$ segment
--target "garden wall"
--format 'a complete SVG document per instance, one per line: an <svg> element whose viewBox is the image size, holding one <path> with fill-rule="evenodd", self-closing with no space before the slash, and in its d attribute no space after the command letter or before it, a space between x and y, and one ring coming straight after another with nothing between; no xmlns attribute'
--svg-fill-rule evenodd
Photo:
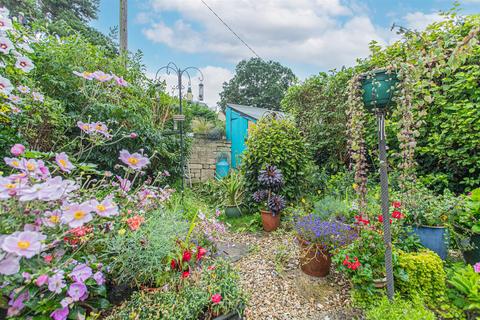
<svg viewBox="0 0 480 320"><path fill-rule="evenodd" d="M224 139L220 140L212 140L201 137L194 137L191 149L191 153L189 161L190 175L192 183L202 182L214 178L216 159L217 155L221 152L226 152L230 155L231 144Z"/></svg>

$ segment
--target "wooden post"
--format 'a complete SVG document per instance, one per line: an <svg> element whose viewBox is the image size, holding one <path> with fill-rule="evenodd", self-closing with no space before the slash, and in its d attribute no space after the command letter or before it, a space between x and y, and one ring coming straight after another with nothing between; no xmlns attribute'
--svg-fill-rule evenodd
<svg viewBox="0 0 480 320"><path fill-rule="evenodd" d="M120 52L123 56L127 54L128 46L128 36L127 19L128 3L127 5L128 0L120 0Z"/></svg>

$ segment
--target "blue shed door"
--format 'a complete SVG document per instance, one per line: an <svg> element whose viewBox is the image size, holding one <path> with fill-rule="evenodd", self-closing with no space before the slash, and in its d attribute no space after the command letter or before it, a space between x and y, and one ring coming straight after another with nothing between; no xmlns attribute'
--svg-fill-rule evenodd
<svg viewBox="0 0 480 320"><path fill-rule="evenodd" d="M245 149L245 141L247 137L248 133L248 120L242 117L237 113L232 110L231 115L231 158L232 168L237 168L240 164L241 155Z"/></svg>

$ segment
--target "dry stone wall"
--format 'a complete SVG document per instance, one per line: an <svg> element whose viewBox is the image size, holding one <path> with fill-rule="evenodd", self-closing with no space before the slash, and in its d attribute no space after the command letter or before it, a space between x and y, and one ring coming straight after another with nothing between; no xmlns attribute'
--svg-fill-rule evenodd
<svg viewBox="0 0 480 320"><path fill-rule="evenodd" d="M192 183L196 183L205 181L214 178L216 159L218 154L222 152L226 152L230 155L231 148L231 144L224 139L220 140L212 140L201 137L194 137L192 144L190 157L189 160L189 173Z"/></svg>

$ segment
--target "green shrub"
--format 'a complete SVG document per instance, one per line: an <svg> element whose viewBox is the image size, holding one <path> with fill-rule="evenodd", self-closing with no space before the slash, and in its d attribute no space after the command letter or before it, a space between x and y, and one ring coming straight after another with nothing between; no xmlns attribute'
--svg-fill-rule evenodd
<svg viewBox="0 0 480 320"><path fill-rule="evenodd" d="M328 196L321 199L314 204L314 214L321 217L326 220L333 218L343 218L347 217L350 210L345 202L337 198L330 196Z"/></svg>
<svg viewBox="0 0 480 320"><path fill-rule="evenodd" d="M213 270L203 269L199 275L195 274L186 279L178 291L174 291L176 286L170 286L170 291L138 292L133 295L130 300L115 310L107 319L111 320L136 319L140 320L161 319L168 320L191 319L211 319L211 310L221 315L235 311L241 314L245 303L245 296L239 284L239 276L228 263L221 261L217 261ZM220 294L222 298L221 302L216 305L212 305L211 298L215 294Z"/></svg>
<svg viewBox="0 0 480 320"><path fill-rule="evenodd" d="M453 268L449 274L448 281L450 285L448 292L449 296L454 304L458 307L468 312L476 311L480 311L480 274L474 271L473 267L469 265L465 266L463 266Z"/></svg>
<svg viewBox="0 0 480 320"><path fill-rule="evenodd" d="M160 285L164 280L165 272L169 270L169 266L167 258L172 251L176 244L176 238L186 235L188 228L188 223L181 221L171 213L163 210L158 210L150 213L142 227L135 231L124 234L122 232L115 234L112 238L108 240L106 251L108 256L112 257L111 266L111 271L113 282L120 284L127 284L131 286L150 285Z"/></svg>
<svg viewBox="0 0 480 320"><path fill-rule="evenodd" d="M400 292L408 297L413 297L417 295L424 297L426 304L433 305L445 296L446 288L446 274L443 267L443 262L439 256L433 252L428 250L421 250L423 251L407 253L400 252L399 257L399 264L406 274L406 279L397 279L396 286Z"/></svg>
<svg viewBox="0 0 480 320"><path fill-rule="evenodd" d="M435 316L433 312L425 308L421 300L415 299L413 301L403 300L397 297L392 303L385 297L383 297L379 304L374 307L366 312L366 320L386 320L384 319L392 320L434 320Z"/></svg>
<svg viewBox="0 0 480 320"><path fill-rule="evenodd" d="M277 119L273 117L263 117L249 132L249 136L246 142L247 149L242 160L242 170L245 174L247 191L251 194L260 188L257 178L260 170L264 168L267 164L276 166L282 172L285 184L282 190L283 195L290 201L299 197L304 189L306 184L306 179L305 175L307 167L311 162L310 153L300 131L295 126L293 122L287 119Z"/></svg>

